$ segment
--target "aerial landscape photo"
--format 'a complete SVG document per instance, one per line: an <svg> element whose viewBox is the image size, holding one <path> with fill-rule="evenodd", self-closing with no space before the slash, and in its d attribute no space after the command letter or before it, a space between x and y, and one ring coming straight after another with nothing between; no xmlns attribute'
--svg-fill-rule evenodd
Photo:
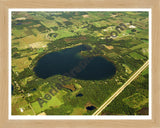
<svg viewBox="0 0 160 128"><path fill-rule="evenodd" d="M11 93L11 115L53 115L51 116L60 115L98 115L102 116L113 115L149 115L149 32L149 11L12 11L11 14Z"/></svg>

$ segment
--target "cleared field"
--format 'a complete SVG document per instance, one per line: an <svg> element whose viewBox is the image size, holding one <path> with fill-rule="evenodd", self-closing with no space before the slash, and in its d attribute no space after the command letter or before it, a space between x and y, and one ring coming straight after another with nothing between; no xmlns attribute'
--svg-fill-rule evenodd
<svg viewBox="0 0 160 128"><path fill-rule="evenodd" d="M32 80L33 78L33 76L29 76L31 77L27 77L21 80L20 81L21 85L23 85L23 86L27 84L27 82Z"/></svg>
<svg viewBox="0 0 160 128"><path fill-rule="evenodd" d="M110 50L114 48L115 47L111 46L104 45L104 47Z"/></svg>
<svg viewBox="0 0 160 128"><path fill-rule="evenodd" d="M141 55L135 52L133 52L129 54L130 56L137 60L142 59L143 59L145 58Z"/></svg>
<svg viewBox="0 0 160 128"><path fill-rule="evenodd" d="M23 37L28 35L24 32L28 30L25 26L25 28L20 30L14 29L12 30L13 36L18 37Z"/></svg>
<svg viewBox="0 0 160 128"><path fill-rule="evenodd" d="M140 44L135 46L129 49L133 50L141 48L148 48L148 43L142 43Z"/></svg>
<svg viewBox="0 0 160 128"><path fill-rule="evenodd" d="M107 22L103 20L102 21L94 22L93 25L95 25L97 27L102 27L107 25Z"/></svg>
<svg viewBox="0 0 160 128"><path fill-rule="evenodd" d="M63 100L62 99L63 95L65 95L65 91L60 91L57 95L53 96L52 96L51 100L47 100L43 99L48 102L46 103L44 103L42 109L40 106L38 102L39 101L37 101L33 103L31 103L31 104L33 108L36 113L37 114L38 114L45 110L50 108L51 107L57 107L63 104ZM46 94L43 93L42 95L44 96Z"/></svg>
<svg viewBox="0 0 160 128"><path fill-rule="evenodd" d="M83 87L79 84L76 83L74 84L76 89L81 89Z"/></svg>
<svg viewBox="0 0 160 128"><path fill-rule="evenodd" d="M42 24L48 28L58 26L58 24L54 21L48 20L45 20L41 21Z"/></svg>
<svg viewBox="0 0 160 128"><path fill-rule="evenodd" d="M110 53L107 53L107 55L111 57L115 57L119 55L118 54L114 52Z"/></svg>
<svg viewBox="0 0 160 128"><path fill-rule="evenodd" d="M33 28L32 31L34 35L40 34L39 33L39 31L35 28Z"/></svg>
<svg viewBox="0 0 160 128"><path fill-rule="evenodd" d="M75 91L76 90L74 85L72 84L70 85L64 85L62 86L73 91Z"/></svg>
<svg viewBox="0 0 160 128"><path fill-rule="evenodd" d="M64 21L69 21L65 18L60 17L56 17L55 21L59 22L63 24Z"/></svg>
<svg viewBox="0 0 160 128"><path fill-rule="evenodd" d="M122 65L124 66L126 71L128 74L132 73L132 70L125 64Z"/></svg>
<svg viewBox="0 0 160 128"><path fill-rule="evenodd" d="M49 42L36 42L29 45L29 46L33 48L43 48L48 46L46 44Z"/></svg>
<svg viewBox="0 0 160 128"><path fill-rule="evenodd" d="M29 56L33 59L37 56L39 55L37 54Z"/></svg>
<svg viewBox="0 0 160 128"><path fill-rule="evenodd" d="M25 67L26 68L31 64L31 60L28 60L28 57L25 57L17 59L12 59L12 66L16 66L15 67L14 69L19 72L23 71Z"/></svg>
<svg viewBox="0 0 160 128"><path fill-rule="evenodd" d="M74 108L72 113L70 114L73 115L83 115L83 112L84 114L87 110L84 108Z"/></svg>
<svg viewBox="0 0 160 128"><path fill-rule="evenodd" d="M65 37L71 37L75 35L75 33L70 32L67 30L64 29L62 30L57 31L58 35L56 39L59 39Z"/></svg>
<svg viewBox="0 0 160 128"><path fill-rule="evenodd" d="M142 52L144 56L148 56L149 54L149 52L148 48L144 48L140 51Z"/></svg>
<svg viewBox="0 0 160 128"><path fill-rule="evenodd" d="M134 108L138 108L147 103L148 102L148 98L147 98L143 95L139 93L136 93L128 97L123 99L123 102L127 104L129 107Z"/></svg>
<svg viewBox="0 0 160 128"><path fill-rule="evenodd" d="M15 101L13 102L12 103L12 113L16 115L33 115L33 112L29 106L29 105L20 95L18 96L12 96L12 101Z"/></svg>
<svg viewBox="0 0 160 128"><path fill-rule="evenodd" d="M36 36L32 35L24 37L24 38L14 40L13 44L15 42L19 42L19 49L23 49L31 47L30 45L37 42L43 42L42 46L43 45L45 45L44 42L46 41L44 37L45 37L45 34L39 34Z"/></svg>

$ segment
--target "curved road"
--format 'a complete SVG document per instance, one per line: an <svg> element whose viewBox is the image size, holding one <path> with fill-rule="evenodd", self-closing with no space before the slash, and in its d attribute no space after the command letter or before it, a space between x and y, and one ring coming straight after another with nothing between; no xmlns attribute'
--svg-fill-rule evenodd
<svg viewBox="0 0 160 128"><path fill-rule="evenodd" d="M107 101L96 110L93 114L93 116L98 115L113 101L125 88L126 87L141 73L149 64L149 60L148 60L142 65L144 66L140 66L142 67L138 69L127 81L127 82L124 83L123 86L120 87Z"/></svg>

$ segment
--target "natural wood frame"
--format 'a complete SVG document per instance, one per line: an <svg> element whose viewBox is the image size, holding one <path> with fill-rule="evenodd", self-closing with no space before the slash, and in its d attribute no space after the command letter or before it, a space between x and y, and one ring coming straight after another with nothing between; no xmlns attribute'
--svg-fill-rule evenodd
<svg viewBox="0 0 160 128"><path fill-rule="evenodd" d="M107 128L105 127L114 128L118 128L116 127L122 128L126 127L139 128L160 128L160 87L159 88L160 82L160 78L159 80L160 75L159 73L160 69L158 63L160 63L160 59L158 59L160 54L160 50L158 50L160 38L160 16L159 18L160 10L160 1L158 0L114 0L115 1L107 0L98 0L100 1L94 0L67 0L69 1L63 0L24 0L0 0L0 87L1 85L0 92L0 128L8 128L13 127L20 128L24 128L31 127L29 128L41 127L45 127L49 128L54 127L64 127L68 128L72 127L81 128L81 127L85 128L92 127L92 128L96 127ZM8 9L11 8L151 8L152 10L152 119L150 120L9 120L8 117L8 40Z"/></svg>

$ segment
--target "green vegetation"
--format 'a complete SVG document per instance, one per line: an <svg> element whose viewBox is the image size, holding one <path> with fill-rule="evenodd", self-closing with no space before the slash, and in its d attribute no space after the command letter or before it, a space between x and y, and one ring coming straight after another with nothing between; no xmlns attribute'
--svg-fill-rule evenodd
<svg viewBox="0 0 160 128"><path fill-rule="evenodd" d="M123 64L124 68L125 66L126 71L128 74L132 73L132 71L127 65Z"/></svg>
<svg viewBox="0 0 160 128"><path fill-rule="evenodd" d="M45 110L50 108L51 107L57 107L61 105L62 103L63 105L63 101L61 100L61 96L62 98L65 93L66 92L62 91L57 94L57 95L52 97L51 100L47 100L47 103L45 103L44 102L43 107L40 107L39 103L38 102L34 102L31 104L36 113L37 114L38 114L44 111ZM44 96L44 95L45 94L41 95Z"/></svg>
<svg viewBox="0 0 160 128"><path fill-rule="evenodd" d="M129 54L130 56L137 60L145 58L143 56L135 52L133 52Z"/></svg>
<svg viewBox="0 0 160 128"><path fill-rule="evenodd" d="M141 93L136 93L128 97L123 99L123 102L129 106L129 107L134 108L138 108L147 103L148 101L148 100L145 96L140 94Z"/></svg>
<svg viewBox="0 0 160 128"><path fill-rule="evenodd" d="M148 81L148 68L144 70L141 75L128 86L125 88L123 92L118 95L119 96L115 98L115 100L110 103L107 108L104 109L102 113L104 115L148 115L149 111L148 102L148 86L149 88Z"/></svg>
<svg viewBox="0 0 160 128"><path fill-rule="evenodd" d="M44 112L48 115L91 115L121 86L130 78L132 74L140 68L148 59L148 30L148 12L16 12L12 12L12 83L13 87L12 100L12 115L32 115ZM111 79L95 80L84 80L72 78L58 74L45 79L39 78L33 70L40 58L49 53L59 51L63 49L75 47L82 44L88 45L93 49L88 51L82 51L80 54L85 57L101 56L113 62L116 68L116 73ZM142 74L125 89L102 113L105 115L148 115L148 67ZM44 99L45 94L48 94L53 87L58 91L53 90L54 96L49 100L45 100L48 102L43 104L42 109L36 99L40 98ZM121 23L125 24L127 27L119 32L115 28ZM111 32L115 30L118 34L117 37L111 38ZM97 109L88 110L86 106L93 106ZM106 41L107 35L111 41ZM21 108L23 108L24 112L20 112ZM137 28L130 27L131 24ZM65 79L71 79L68 81ZM63 86L60 86L61 82Z"/></svg>

